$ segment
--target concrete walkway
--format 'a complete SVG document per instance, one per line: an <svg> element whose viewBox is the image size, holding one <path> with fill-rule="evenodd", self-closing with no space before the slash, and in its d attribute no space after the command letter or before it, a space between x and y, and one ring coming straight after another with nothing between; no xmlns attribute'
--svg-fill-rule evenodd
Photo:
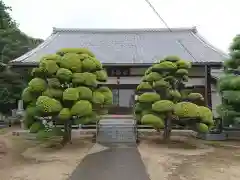
<svg viewBox="0 0 240 180"><path fill-rule="evenodd" d="M69 180L150 180L146 172L145 167L142 161L139 153L137 147L115 148L113 147L94 154L87 155L74 171Z"/></svg>

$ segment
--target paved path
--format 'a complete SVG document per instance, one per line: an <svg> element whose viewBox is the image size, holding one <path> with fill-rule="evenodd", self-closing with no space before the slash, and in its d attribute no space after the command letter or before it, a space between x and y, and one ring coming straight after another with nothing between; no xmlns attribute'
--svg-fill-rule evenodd
<svg viewBox="0 0 240 180"><path fill-rule="evenodd" d="M77 167L73 173L69 180L150 180L146 172L145 167L142 161L139 153L136 147L116 148L112 147L112 148L93 154L87 155L83 160Z"/></svg>

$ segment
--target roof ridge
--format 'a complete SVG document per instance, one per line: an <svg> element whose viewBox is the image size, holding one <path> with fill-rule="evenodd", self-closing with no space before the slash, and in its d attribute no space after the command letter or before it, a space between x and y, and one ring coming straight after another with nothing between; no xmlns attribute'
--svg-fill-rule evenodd
<svg viewBox="0 0 240 180"><path fill-rule="evenodd" d="M108 28L59 28L53 27L53 33L64 32L110 32L114 33L123 32L169 32L169 29L167 28L128 28ZM170 29L174 32L185 31L189 31L195 33L197 32L197 28L195 26L193 27L188 27L176 28L172 28Z"/></svg>

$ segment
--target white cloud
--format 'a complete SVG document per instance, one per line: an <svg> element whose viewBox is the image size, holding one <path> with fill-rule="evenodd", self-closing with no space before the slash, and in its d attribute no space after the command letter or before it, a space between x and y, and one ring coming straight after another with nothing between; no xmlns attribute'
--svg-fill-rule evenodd
<svg viewBox="0 0 240 180"><path fill-rule="evenodd" d="M45 38L50 35L52 31L52 27L79 28L140 28L163 27L165 26L163 25L144 0L66 0L68 1L60 0L26 0L22 1L16 0L5 0L5 4L12 6L13 10L12 14L15 20L20 24L20 28L25 32L30 35L37 37ZM214 45L219 48L226 51L232 38L238 33L240 33L239 14L240 0L200 0L150 0L158 11L171 27L188 27L197 26L198 32Z"/></svg>

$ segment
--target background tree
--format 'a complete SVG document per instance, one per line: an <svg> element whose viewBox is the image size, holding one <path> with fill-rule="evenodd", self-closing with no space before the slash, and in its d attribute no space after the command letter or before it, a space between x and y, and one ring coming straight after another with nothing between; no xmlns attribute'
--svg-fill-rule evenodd
<svg viewBox="0 0 240 180"><path fill-rule="evenodd" d="M12 11L10 7L6 6L2 0L0 0L0 42L1 62L4 63L8 63L9 61L14 59L22 55L30 50L34 48L38 45L43 42L43 40L34 38L28 36L19 29L17 24L12 18L9 13L9 11Z"/></svg>
<svg viewBox="0 0 240 180"><path fill-rule="evenodd" d="M17 108L17 100L20 100L21 98L21 92L25 86L24 82L22 78L19 74L12 71L11 70L7 65L1 72L0 75L0 112L6 115L11 115L11 110Z"/></svg>
<svg viewBox="0 0 240 180"><path fill-rule="evenodd" d="M11 113L11 109L16 109L17 105L16 101L20 99L22 90L24 86L24 81L23 77L19 74L11 71L11 67L7 64L12 60L24 54L38 45L43 42L43 40L30 37L25 34L19 29L17 24L12 18L9 13L11 10L11 8L5 5L2 0L0 0L0 104L1 108L0 109L0 113L7 114Z"/></svg>
<svg viewBox="0 0 240 180"><path fill-rule="evenodd" d="M73 49L69 48L60 50L55 54L45 56L40 61L39 67L32 70L33 79L28 83L28 87L23 92L22 97L26 108L25 125L29 128L31 133L37 133L37 137L40 139L48 139L54 136L62 137L62 144L71 141L71 130L72 124L84 124L99 120L100 115L108 113L107 109L112 103L112 93L110 89L102 84L107 81L107 75L101 64L89 50L79 48ZM64 131L57 127L56 124L64 124Z"/></svg>
<svg viewBox="0 0 240 180"><path fill-rule="evenodd" d="M220 94L222 97L222 104L217 107L217 112L222 118L224 127L225 126L238 126L239 128L240 122L240 70L240 35L237 35L233 40L233 41L230 47L230 55L229 59L225 60L224 63L224 68L225 74L219 79L218 84L218 90Z"/></svg>
<svg viewBox="0 0 240 180"><path fill-rule="evenodd" d="M204 99L202 95L198 93L190 93L186 94L184 82L188 81L188 69L192 67L190 63L179 58L174 56L169 56L159 62L155 64L146 71L145 75L140 83L137 88L138 97L136 101L134 112L135 116L139 123L153 126L156 130L160 131L160 129L164 128L164 139L168 141L171 133L172 126L176 125L185 127L189 127L197 131L204 132L208 132L213 125L213 115L210 109L206 107L202 106Z"/></svg>

